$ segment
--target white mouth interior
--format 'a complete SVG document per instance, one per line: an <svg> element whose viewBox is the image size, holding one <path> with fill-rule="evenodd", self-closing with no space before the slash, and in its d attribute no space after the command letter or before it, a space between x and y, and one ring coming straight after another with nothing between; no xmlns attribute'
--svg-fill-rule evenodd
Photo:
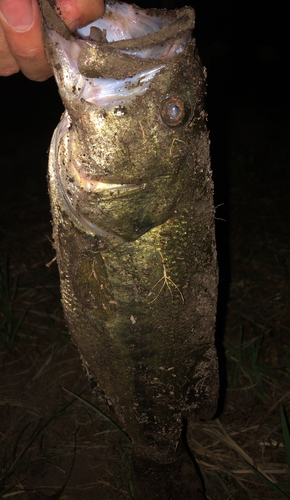
<svg viewBox="0 0 290 500"><path fill-rule="evenodd" d="M108 42L110 42L127 39L135 38L154 33L170 23L171 21L165 18L156 17L145 15L141 9L136 9L131 5L123 3L112 3L112 5L108 2L106 5L106 11L103 17L83 28L78 30L81 35L87 37L90 35L90 28L94 26L102 30L106 29L106 37Z"/></svg>
<svg viewBox="0 0 290 500"><path fill-rule="evenodd" d="M54 42L61 68L62 74L62 80L67 90L73 92L77 99L83 99L88 102L96 105L108 111L117 106L123 106L131 103L138 95L142 95L149 87L155 75L162 69L162 65L144 72L138 74L133 77L122 80L95 78L87 78L80 73L78 69L77 60L79 56L82 43L86 43L83 40L69 41L53 30L48 30L49 38ZM59 79L57 73L55 78Z"/></svg>
<svg viewBox="0 0 290 500"><path fill-rule="evenodd" d="M129 105L136 97L145 93L148 89L156 74L164 67L165 59L182 52L191 35L183 35L165 45L139 51L127 53L143 58L156 58L156 67L138 74L133 77L122 80L97 78L88 78L79 73L77 62L82 45L90 35L90 30L92 26L106 31L106 39L110 42L144 36L158 31L163 27L171 23L171 19L149 16L145 14L142 10L131 5L114 2L106 4L106 12L103 17L91 24L81 29L77 32L83 39L75 37L75 41L66 40L58 33L52 30L48 30L48 34L55 47L60 64L62 75L55 75L59 82L64 82L66 90L73 92L77 99L83 99L108 111L117 106Z"/></svg>

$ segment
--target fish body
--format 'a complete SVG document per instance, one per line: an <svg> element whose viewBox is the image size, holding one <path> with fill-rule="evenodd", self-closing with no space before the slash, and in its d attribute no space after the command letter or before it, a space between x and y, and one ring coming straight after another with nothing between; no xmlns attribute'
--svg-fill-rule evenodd
<svg viewBox="0 0 290 500"><path fill-rule="evenodd" d="M80 351L84 366L97 394L115 414L132 439L135 457L161 464L175 462L184 418L201 419L212 417L216 409L219 382L214 337L218 278L214 226L213 186L209 155L209 142L204 107L205 71L198 57L192 33L195 12L188 7L175 11L144 10L114 1L108 2L105 16L90 26L71 35L64 26L57 23L55 14L45 0L40 0L44 21L44 41L66 111L53 136L49 162L49 188L53 219L53 235L60 275L63 308L70 332Z"/></svg>

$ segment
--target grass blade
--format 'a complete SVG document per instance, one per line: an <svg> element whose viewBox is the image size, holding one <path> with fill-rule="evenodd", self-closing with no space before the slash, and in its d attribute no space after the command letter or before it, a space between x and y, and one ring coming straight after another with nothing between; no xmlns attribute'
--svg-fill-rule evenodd
<svg viewBox="0 0 290 500"><path fill-rule="evenodd" d="M57 417L66 414L66 409L77 399L78 395L74 395L74 397L64 405L57 411L51 414L38 417L28 422L21 431L17 437L14 447L10 463L7 468L0 477L0 488L3 488L6 480L9 477L18 469L23 465L23 459L28 450L39 435L45 427L47 427L52 420ZM44 423L37 429L37 426L31 433L25 446L18 456L16 458L18 444L23 434L30 424L36 421L40 421L41 419L45 419ZM79 393L81 394L84 392L87 386Z"/></svg>
<svg viewBox="0 0 290 500"><path fill-rule="evenodd" d="M267 479L262 473L257 470L251 465L246 461L244 461L247 466L265 483L272 489L278 493L284 500L289 500L289 498L278 486Z"/></svg>
<svg viewBox="0 0 290 500"><path fill-rule="evenodd" d="M290 436L288 424L285 413L284 409L281 404L280 408L282 428L282 430L284 442L287 458L287 462L289 473L290 475Z"/></svg>
<svg viewBox="0 0 290 500"><path fill-rule="evenodd" d="M99 409L91 403L85 399L71 391L63 387L63 389L73 395L78 399L89 407L94 411L100 415L103 419L111 423L126 439L127 440L131 443L131 440L123 430L109 417Z"/></svg>

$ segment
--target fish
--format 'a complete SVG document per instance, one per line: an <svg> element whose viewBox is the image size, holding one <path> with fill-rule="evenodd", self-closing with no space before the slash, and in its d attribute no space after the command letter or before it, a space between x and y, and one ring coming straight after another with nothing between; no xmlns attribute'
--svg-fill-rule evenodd
<svg viewBox="0 0 290 500"><path fill-rule="evenodd" d="M62 303L70 334L80 353L84 368L95 392L132 440L133 446L132 459L137 498L205 498L198 475L182 445L182 431L185 421L211 418L216 411L219 391L218 361L215 345L215 329L218 277L212 176L205 105L206 72L199 58L193 33L195 14L191 7L174 10L144 9L113 0L107 0L104 17L71 34L54 10L52 1L39 0L43 18L43 37L47 56L53 70L65 111L52 139L50 150L48 179L53 223L53 237L60 277Z"/></svg>

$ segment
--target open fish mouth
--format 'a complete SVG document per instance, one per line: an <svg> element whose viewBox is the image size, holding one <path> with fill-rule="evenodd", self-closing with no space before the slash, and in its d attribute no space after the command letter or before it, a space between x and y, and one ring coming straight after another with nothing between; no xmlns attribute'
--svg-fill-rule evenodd
<svg viewBox="0 0 290 500"><path fill-rule="evenodd" d="M72 92L77 99L92 103L107 110L119 105L126 105L132 102L136 97L144 94L148 89L155 76L162 68L167 60L181 53L192 38L191 32L194 22L194 10L188 10L178 17L174 11L159 11L155 9L144 10L134 5L130 5L112 0L108 0L104 16L85 27L71 34L63 24L59 30L53 28L50 22L46 21L46 32L55 49L54 57L57 61L58 69L55 74L60 90L64 87ZM117 68L112 61L117 53L120 63ZM55 19L56 15L52 8L49 16ZM48 7L40 0L44 7ZM162 37L158 36L162 30Z"/></svg>

